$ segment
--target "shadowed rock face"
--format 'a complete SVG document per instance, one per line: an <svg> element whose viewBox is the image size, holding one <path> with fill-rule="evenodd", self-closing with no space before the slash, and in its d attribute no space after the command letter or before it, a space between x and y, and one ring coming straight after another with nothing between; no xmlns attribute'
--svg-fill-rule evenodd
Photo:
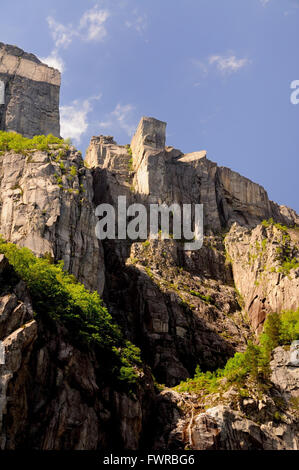
<svg viewBox="0 0 299 470"><path fill-rule="evenodd" d="M72 339L65 328L57 321L54 330L44 318L34 317L31 301L25 283L20 280L4 256L0 254L0 338L2 350L0 365L0 450L11 450L23 448L46 450L106 450L123 448L136 450L140 445L149 408L154 396L152 380L147 371L133 397L124 392L117 391L106 382L104 386L99 365L101 359L93 352L83 352L73 345Z"/></svg>
<svg viewBox="0 0 299 470"><path fill-rule="evenodd" d="M61 80L59 71L49 67L41 62L33 54L29 54L14 46L11 46L0 43L0 130L17 132L25 136L30 138L36 135L44 135L51 134L60 137L59 106L60 80Z"/></svg>

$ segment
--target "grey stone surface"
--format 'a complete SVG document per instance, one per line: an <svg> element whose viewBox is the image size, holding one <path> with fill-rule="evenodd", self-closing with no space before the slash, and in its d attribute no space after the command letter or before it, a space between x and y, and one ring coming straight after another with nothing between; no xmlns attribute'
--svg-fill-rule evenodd
<svg viewBox="0 0 299 470"><path fill-rule="evenodd" d="M206 229L217 231L230 227L234 222L247 227L254 227L264 219L268 219L272 217L278 222L289 224L299 223L298 215L293 210L270 201L264 188L228 168L218 166L207 158L207 151L201 151L185 154L172 147L165 147L166 131L166 123L153 118L143 117L140 122L131 142L132 159L131 170L131 186L139 199L149 203L202 203L204 207L204 220ZM111 137L93 137L87 153L86 159L90 167L113 170L108 161L114 156L113 171L117 169L117 161L127 153L123 146L118 146ZM130 175L127 166L127 177Z"/></svg>
<svg viewBox="0 0 299 470"><path fill-rule="evenodd" d="M290 348L290 358L289 365L295 367L299 367L299 340L295 340L297 341L293 341Z"/></svg>
<svg viewBox="0 0 299 470"><path fill-rule="evenodd" d="M0 130L10 131L14 131L31 138L35 135L52 134L60 137L59 104L60 82L60 72L41 63L33 54L29 54L14 46L11 46L0 43L0 85L2 81L2 94L0 88Z"/></svg>
<svg viewBox="0 0 299 470"><path fill-rule="evenodd" d="M243 398L238 390L232 386L224 393L206 393L192 394L187 392L181 393L168 389L161 392L157 402L156 432L154 439L156 449L183 449L187 447L191 450L299 450L299 437L298 414L295 403L299 395L299 368L289 366L290 352L279 346L273 352L273 358L270 364L271 368L271 386L261 394L253 383L247 390L248 396Z"/></svg>
<svg viewBox="0 0 299 470"><path fill-rule="evenodd" d="M101 245L95 234L95 228L97 220L94 214L92 177L90 171L84 167L82 157L72 146L69 150L53 148L50 156L47 152L34 151L28 156L12 152L6 153L0 158L0 232L6 240L30 248L38 257L47 253L56 260L63 260L66 269L77 277L88 289L102 291L104 286L104 270L103 253ZM59 153L65 154L63 159L57 160ZM75 172L75 176L70 174L71 166Z"/></svg>
<svg viewBox="0 0 299 470"><path fill-rule="evenodd" d="M251 230L234 223L225 239L225 245L233 270L234 282L244 301L244 309L248 312L253 328L258 334L261 330L263 323L268 313L273 312L280 312L284 310L296 310L299 305L299 269L296 265L288 271L283 269L283 264L286 256L294 261L299 258L299 231L291 228L286 232L274 225L267 227L260 225Z"/></svg>

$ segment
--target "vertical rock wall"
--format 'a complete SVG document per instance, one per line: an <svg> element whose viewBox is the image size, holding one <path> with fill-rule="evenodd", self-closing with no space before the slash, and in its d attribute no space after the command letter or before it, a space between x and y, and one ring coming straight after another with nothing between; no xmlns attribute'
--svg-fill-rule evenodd
<svg viewBox="0 0 299 470"><path fill-rule="evenodd" d="M56 136L60 136L59 107L59 98L61 77L59 71L49 67L41 62L34 55L26 53L17 47L6 45L0 42L0 130L17 132L25 136L30 138L35 135L52 134Z"/></svg>

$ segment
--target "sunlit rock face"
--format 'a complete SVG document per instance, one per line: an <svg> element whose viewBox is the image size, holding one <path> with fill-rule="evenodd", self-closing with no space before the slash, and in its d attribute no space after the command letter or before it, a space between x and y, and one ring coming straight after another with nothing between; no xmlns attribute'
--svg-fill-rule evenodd
<svg viewBox="0 0 299 470"><path fill-rule="evenodd" d="M17 132L29 138L35 135L52 134L56 136L60 136L59 105L59 98L61 77L59 71L49 67L32 54L27 53L17 47L0 43L0 130L11 131Z"/></svg>
<svg viewBox="0 0 299 470"><path fill-rule="evenodd" d="M102 293L104 282L104 267L101 243L96 237L95 228L97 220L94 213L92 176L90 171L84 167L83 160L79 152L70 146L69 150L62 148L53 148L51 153L44 151L34 151L28 156L11 151L3 154L0 159L0 234L7 240L29 248L38 256L47 255L56 260L63 260L65 268L79 279L89 289ZM69 173L72 167L73 176ZM58 156L63 153L63 157Z"/></svg>
<svg viewBox="0 0 299 470"><path fill-rule="evenodd" d="M87 163L93 168L108 171L118 179L122 177L121 185L125 180L135 194L135 198L147 203L177 203L181 204L188 203L196 204L200 203L204 205L204 219L205 227L214 231L228 228L235 222L243 226L254 227L264 219L274 218L278 223L293 224L299 222L298 216L293 210L270 201L266 191L263 187L256 183L226 167L220 167L214 162L207 158L207 152L203 150L185 154L181 151L170 146L165 146L166 138L166 123L151 117L142 117L131 142L130 149L119 145L110 137L101 136L92 138L86 156ZM112 190L112 196L119 192L119 188L116 184Z"/></svg>

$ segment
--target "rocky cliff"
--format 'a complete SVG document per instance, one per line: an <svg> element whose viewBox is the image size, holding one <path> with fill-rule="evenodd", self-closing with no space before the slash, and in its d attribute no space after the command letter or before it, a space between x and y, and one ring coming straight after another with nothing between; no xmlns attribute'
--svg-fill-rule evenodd
<svg viewBox="0 0 299 470"><path fill-rule="evenodd" d="M96 218L94 214L92 177L89 170L84 167L83 160L79 152L65 144L61 146L55 145L48 151L26 151L26 155L12 151L0 156L0 232L5 239L29 248L38 256L47 254L57 260L62 259L67 270L73 274L91 290L98 290L101 294L104 284L104 269L103 254L101 246L95 235Z"/></svg>
<svg viewBox="0 0 299 470"><path fill-rule="evenodd" d="M185 154L172 147L165 147L165 140L166 124L153 118L143 117L139 124L130 146L131 164L127 162L130 158L127 148L116 146L115 142L103 137L93 138L86 154L86 160L90 167L103 169L109 168L117 179L121 174L120 170L117 166L121 160L123 164L122 179L132 182L130 186L136 194L136 198L149 203L200 203L204 205L204 219L206 228L215 231L228 228L235 222L246 226L253 227L263 220L273 217L276 221L290 225L299 222L298 216L293 210L270 201L264 188L233 171L228 168L220 167L215 163L207 159L207 151L201 151Z"/></svg>
<svg viewBox="0 0 299 470"><path fill-rule="evenodd" d="M75 346L69 331L58 321L55 325L44 317L35 316L26 285L19 278L4 256L0 254L0 337L3 354L3 359L0 363L0 448L8 450L23 448L50 450L136 449L141 445L150 402L154 394L151 376L146 371L135 394L129 394L117 389L107 382L103 385L102 371L99 365L100 359L95 353L84 351Z"/></svg>
<svg viewBox="0 0 299 470"><path fill-rule="evenodd" d="M183 394L168 388L193 375L198 364L203 371L221 368L236 351L244 351L250 339L256 342L268 313L298 308L298 216L294 211L271 201L262 187L227 168L223 168L208 159L205 150L188 154L165 145L165 123L152 118L143 118L129 146L120 146L109 136L92 137L84 162L77 150L65 143L23 153L5 151L0 157L0 232L5 239L30 248L38 256L45 256L52 261L63 260L68 271L76 276L89 290L97 290L103 297L105 304L127 338L140 347L145 370L149 367L157 382L166 386L164 392L154 391L151 376L146 374L135 397L119 393L111 382L102 383L98 359L90 352L84 353L73 344L71 336L58 322L55 331L49 331L45 321L33 317L30 296L6 260L2 259L1 336L7 357L1 371L2 448L30 447L48 449L110 448L113 430L119 430L115 446L121 448L186 448L199 449L296 448L297 419L288 400L298 395L297 368L289 368L285 350L279 348L274 355L271 391L263 390L262 395L254 389L245 398L233 387L225 391L227 396L208 394L205 404L197 395ZM203 203L205 234L203 247L197 251L185 251L182 242L174 240L105 240L101 242L95 237L95 206L107 202L115 206L119 195L127 195L127 204L142 202L148 208L150 203ZM284 391L276 379L284 375ZM281 412L278 402L284 400ZM280 422L276 413L283 415Z"/></svg>
<svg viewBox="0 0 299 470"><path fill-rule="evenodd" d="M59 98L61 77L59 71L49 67L32 54L27 53L15 46L6 45L0 42L0 130L10 131L14 131L22 134L26 137L32 137L35 135L47 134L60 135L59 109Z"/></svg>
<svg viewBox="0 0 299 470"><path fill-rule="evenodd" d="M299 286L299 233L298 228L287 228L280 225L265 222L250 230L235 224L231 229L225 239L225 245L232 264L233 274L236 287L243 297L245 310L248 314L255 331L260 332L267 314L271 312L280 312L284 310L294 310L298 308Z"/></svg>
<svg viewBox="0 0 299 470"><path fill-rule="evenodd" d="M291 361L292 352L280 347L274 350L271 364L271 381L268 385L268 389L262 392L253 387L251 391L241 394L237 387L232 387L223 393L216 393L199 397L195 394L181 393L171 390L165 390L160 395L158 403L158 411L155 424L157 431L155 438L155 447L159 449L183 449L187 447L194 450L298 450L299 444L298 397L299 368Z"/></svg>

